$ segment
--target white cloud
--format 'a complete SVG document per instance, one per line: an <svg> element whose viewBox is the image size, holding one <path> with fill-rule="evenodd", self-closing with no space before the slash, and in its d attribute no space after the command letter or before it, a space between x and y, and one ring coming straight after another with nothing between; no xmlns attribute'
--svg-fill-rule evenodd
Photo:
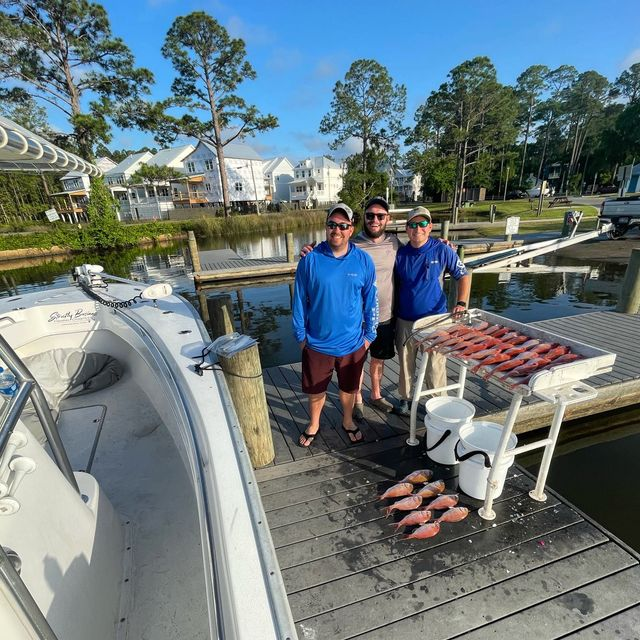
<svg viewBox="0 0 640 640"><path fill-rule="evenodd" d="M326 138L317 135L306 133L299 133L301 132L293 134L304 147L309 151L315 154L328 153L328 142Z"/></svg>
<svg viewBox="0 0 640 640"><path fill-rule="evenodd" d="M336 63L333 59L325 57L320 59L317 63L314 72L315 77L322 78L335 77L338 73L338 67Z"/></svg>
<svg viewBox="0 0 640 640"><path fill-rule="evenodd" d="M625 58L621 64L620 69L625 70L629 68L633 64L640 62L640 48L631 51Z"/></svg>
<svg viewBox="0 0 640 640"><path fill-rule="evenodd" d="M268 29L262 26L249 24L237 15L233 15L228 18L226 27L229 33L233 37L242 39L247 43L255 45L263 45L272 43L275 39L274 34Z"/></svg>

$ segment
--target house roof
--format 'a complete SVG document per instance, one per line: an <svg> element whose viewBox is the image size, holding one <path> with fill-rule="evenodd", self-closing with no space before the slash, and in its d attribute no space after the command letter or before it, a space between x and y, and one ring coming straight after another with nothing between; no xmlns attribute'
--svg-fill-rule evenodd
<svg viewBox="0 0 640 640"><path fill-rule="evenodd" d="M307 168L323 168L323 167L335 169L340 169L339 165L330 159L325 156L317 156L312 158L308 158L297 163L295 166L296 169Z"/></svg>
<svg viewBox="0 0 640 640"><path fill-rule="evenodd" d="M151 152L146 151L130 155L114 167L105 172L105 175L110 175L123 174L131 170L137 163L147 161L154 156Z"/></svg>
<svg viewBox="0 0 640 640"><path fill-rule="evenodd" d="M224 158L256 160L261 161L262 159L254 149L245 143L237 143L230 143L224 146ZM215 146L201 139L200 143L207 147L215 156L216 150Z"/></svg>
<svg viewBox="0 0 640 640"><path fill-rule="evenodd" d="M183 169L182 163L185 157L195 150L195 146L190 144L177 147L161 150L152 157L146 164L153 166L169 166L181 170Z"/></svg>
<svg viewBox="0 0 640 640"><path fill-rule="evenodd" d="M268 174L270 173L282 163L288 163L293 171L293 164L286 157L282 156L283 157L277 157L267 160L263 160L263 173Z"/></svg>

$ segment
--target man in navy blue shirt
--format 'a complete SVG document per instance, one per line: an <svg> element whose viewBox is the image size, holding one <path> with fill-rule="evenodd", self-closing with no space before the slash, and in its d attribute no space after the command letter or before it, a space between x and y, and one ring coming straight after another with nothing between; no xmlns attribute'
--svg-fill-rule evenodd
<svg viewBox="0 0 640 640"><path fill-rule="evenodd" d="M470 277L464 265L452 248L436 239L430 238L432 227L430 211L423 207L418 207L409 212L406 225L409 243L398 250L395 266L396 304L396 345L400 359L399 393L401 400L399 411L402 415L408 415L416 364L417 348L409 338L415 321L426 316L447 313L447 300L441 284L441 276L445 270L457 281L456 303L451 313L463 313L467 305L470 288ZM447 385L446 358L440 354L432 353L424 356L429 358L425 378L428 388L440 388Z"/></svg>
<svg viewBox="0 0 640 640"><path fill-rule="evenodd" d="M375 268L371 257L350 242L353 231L353 212L345 203L338 203L329 210L326 223L326 240L300 260L296 272L293 311L293 325L295 337L302 349L302 388L309 398L310 423L299 439L300 446L309 447L318 432L321 412L325 402L326 392L334 370L337 374L340 400L343 412L343 426L352 444L364 439L358 427L354 426L352 415L355 398L369 345L375 339L378 320L378 306Z"/></svg>

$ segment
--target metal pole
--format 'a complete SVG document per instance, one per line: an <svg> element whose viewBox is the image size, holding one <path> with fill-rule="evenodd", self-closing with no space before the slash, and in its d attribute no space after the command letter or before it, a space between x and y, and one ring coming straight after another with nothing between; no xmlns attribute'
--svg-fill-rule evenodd
<svg viewBox="0 0 640 640"><path fill-rule="evenodd" d="M414 386L410 414L410 431L409 438L407 438L406 443L411 446L416 446L420 443L416 436L416 432L417 410L421 393L429 357L429 355L423 352L422 355L419 369L414 378Z"/></svg>
<svg viewBox="0 0 640 640"><path fill-rule="evenodd" d="M506 168L506 173L505 184L503 201L506 201L506 196L508 187L509 171L510 168L508 164Z"/></svg>
<svg viewBox="0 0 640 640"><path fill-rule="evenodd" d="M31 399L46 436L53 455L58 467L74 489L80 493L76 480L50 409L40 386L4 338L0 335L0 355L4 361L15 374L20 383L27 382L32 383Z"/></svg>
<svg viewBox="0 0 640 640"><path fill-rule="evenodd" d="M57 640L57 636L50 626L41 610L22 580L8 557L3 547L0 544L0 580L6 587L6 591L10 593L30 627L30 631L34 632L39 640Z"/></svg>
<svg viewBox="0 0 640 640"><path fill-rule="evenodd" d="M500 442L493 458L492 466L487 479L487 485L484 505L479 509L478 513L480 517L486 520L491 520L495 519L496 515L492 508L493 502L493 495L497 484L494 479L503 457L523 398L524 397L517 393L513 396L511 403L502 431Z"/></svg>

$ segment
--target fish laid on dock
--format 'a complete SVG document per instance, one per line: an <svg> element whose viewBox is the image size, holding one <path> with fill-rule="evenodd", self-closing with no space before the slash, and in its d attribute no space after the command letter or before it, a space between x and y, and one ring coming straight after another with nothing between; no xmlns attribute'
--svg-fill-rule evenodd
<svg viewBox="0 0 640 640"><path fill-rule="evenodd" d="M438 510L447 509L456 506L459 500L459 496L456 494L448 494L446 495L440 495L429 504L425 508L432 510Z"/></svg>
<svg viewBox="0 0 640 640"><path fill-rule="evenodd" d="M465 507L452 507L443 513L437 520L438 523L446 522L451 523L458 522L466 518L469 512L469 509Z"/></svg>
<svg viewBox="0 0 640 640"><path fill-rule="evenodd" d="M424 524L430 520L432 515L432 511L425 509L414 511L403 517L399 522L394 523L396 531L405 526L412 526Z"/></svg>
<svg viewBox="0 0 640 640"><path fill-rule="evenodd" d="M429 523L421 526L411 533L403 537L404 540L415 539L424 539L432 537L438 534L440 530L440 525L437 521L435 522Z"/></svg>
<svg viewBox="0 0 640 640"><path fill-rule="evenodd" d="M385 515L388 517L394 510L407 511L411 511L417 509L422 503L422 497L417 495L412 495L408 497L398 501L388 507L385 508Z"/></svg>
<svg viewBox="0 0 640 640"><path fill-rule="evenodd" d="M438 480L431 483L427 484L415 493L423 498L423 499L433 497L443 493L445 488L445 484L443 480Z"/></svg>
<svg viewBox="0 0 640 640"><path fill-rule="evenodd" d="M380 500L405 496L412 494L414 487L412 483L408 482L401 482L391 487L378 497L379 501Z"/></svg>
<svg viewBox="0 0 640 640"><path fill-rule="evenodd" d="M433 471L429 469L425 469L421 470L417 470L409 474L399 482L404 483L420 484L428 481L433 477Z"/></svg>

